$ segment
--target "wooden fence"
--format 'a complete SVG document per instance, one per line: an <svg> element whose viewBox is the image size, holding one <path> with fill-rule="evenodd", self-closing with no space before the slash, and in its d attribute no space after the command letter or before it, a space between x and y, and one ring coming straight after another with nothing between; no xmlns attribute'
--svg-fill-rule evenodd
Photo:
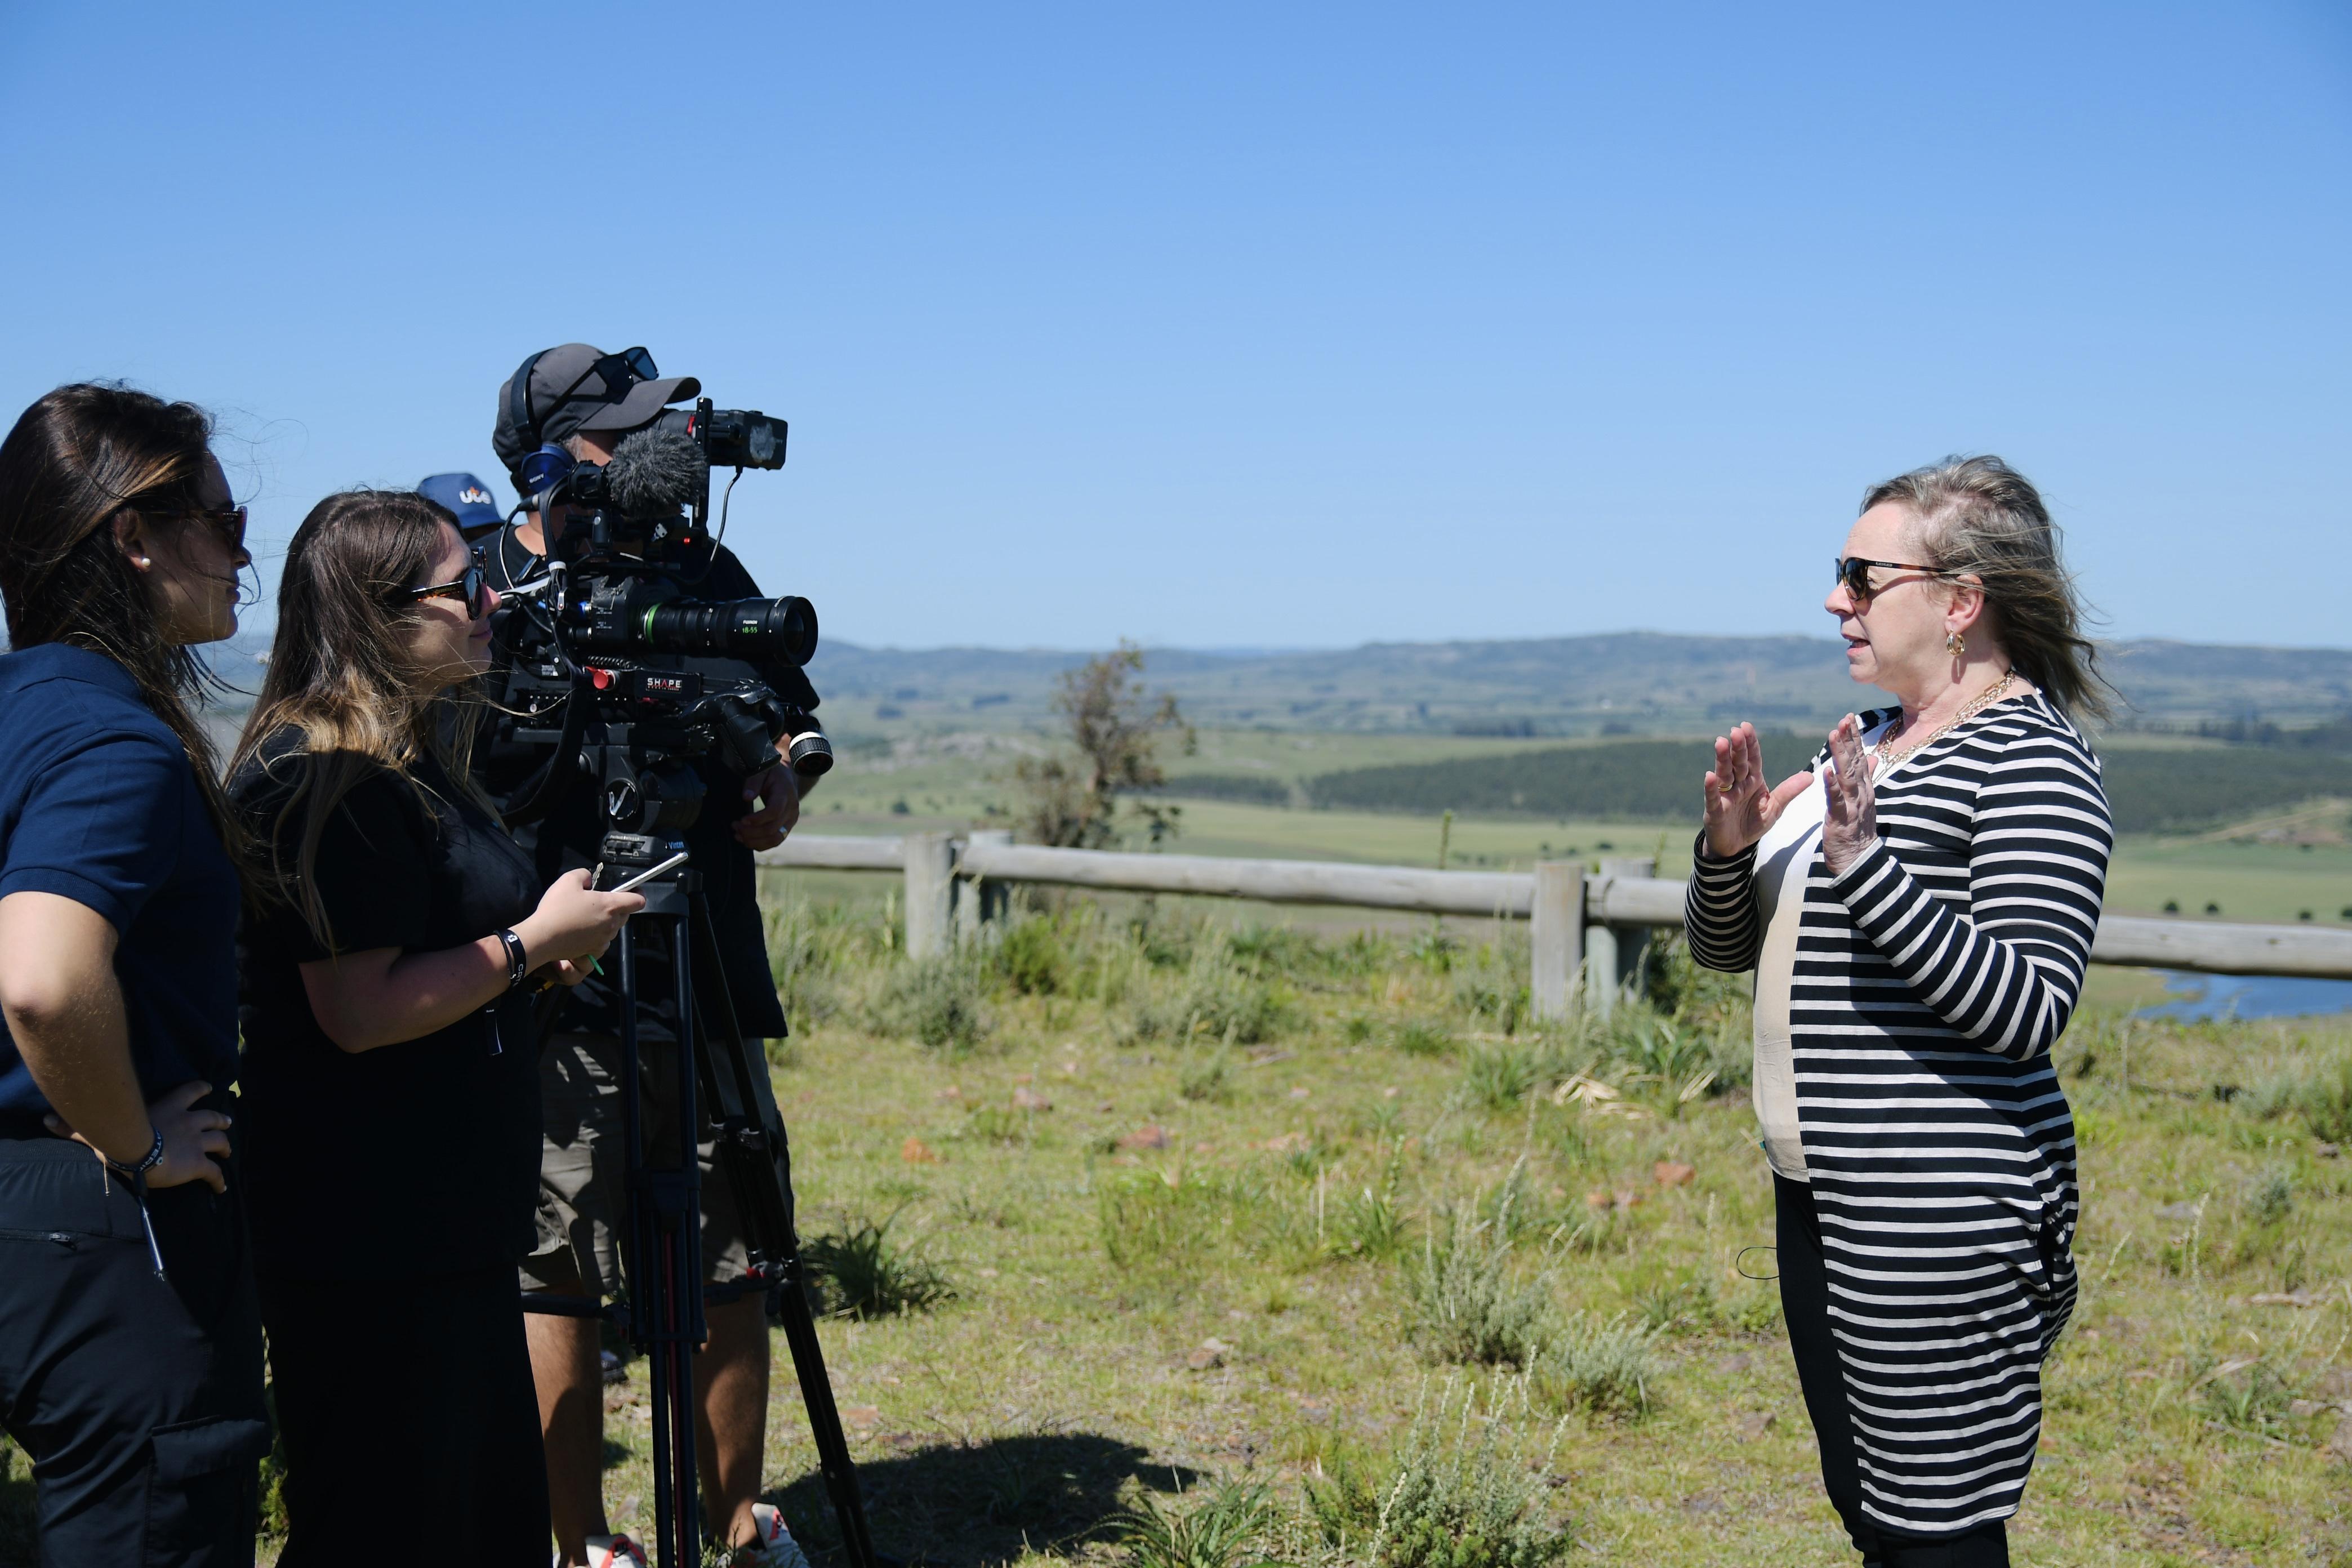
<svg viewBox="0 0 2352 1568"><path fill-rule="evenodd" d="M1529 921L1532 1000L1538 1017L1562 1016L1581 998L1606 1013L1632 974L1652 929L1681 924L1685 883L1656 877L1654 860L1645 858L1602 859L1596 873L1580 862L1539 861L1530 873L1444 871L1394 866L1077 850L1016 845L1006 831L871 838L797 835L758 858L769 866L901 873L905 880L905 942L910 956L932 956L978 937L1003 911L1005 887L1024 883L1146 893L1169 893ZM2102 921L2090 958L2095 963L2227 973L2352 979L2352 930L2110 916Z"/></svg>

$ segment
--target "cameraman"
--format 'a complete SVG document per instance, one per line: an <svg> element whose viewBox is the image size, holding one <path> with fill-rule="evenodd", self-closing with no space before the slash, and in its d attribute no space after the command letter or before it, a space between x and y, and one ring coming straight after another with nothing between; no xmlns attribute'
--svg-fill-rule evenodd
<svg viewBox="0 0 2352 1568"><path fill-rule="evenodd" d="M618 1286L626 1208L617 991L595 977L567 995L541 1060L546 1132L541 1168L539 1250L523 1263L524 1289L602 1299ZM761 1282L751 1278L737 1195L712 1159L711 1127L700 1118L702 1255L710 1298L708 1347L695 1359L699 1470L710 1530L741 1564L800 1562L774 1509L759 1502L770 1363ZM522 460L543 446L560 447L579 461L605 464L625 437L700 390L693 377L657 378L642 349L614 356L576 342L535 354L500 391L494 446L530 510L487 542L489 581L501 591L541 575L547 555L559 551L576 509L529 493L520 476ZM699 817L682 836L708 895L729 994L747 1043L786 1032L766 959L753 853L778 846L797 819L802 785L778 760L746 778L699 763L707 795ZM528 1325L546 1447L552 1519L562 1565L642 1563L635 1543L611 1536L601 1500L603 1387L598 1321L533 1314ZM638 928L636 968L643 1123L649 1162L677 1158L676 1056L680 1031L664 932L651 923ZM605 826L599 780L576 776L541 820L516 828L546 874L596 863ZM634 655L636 664L698 672L714 683L756 679L803 711L819 701L802 671L787 663ZM485 784L509 809L548 759L546 746L517 742L508 719L487 749ZM724 546L706 546L709 563L688 590L699 599L759 598L752 578ZM520 604L501 613L492 682L546 641L545 626Z"/></svg>

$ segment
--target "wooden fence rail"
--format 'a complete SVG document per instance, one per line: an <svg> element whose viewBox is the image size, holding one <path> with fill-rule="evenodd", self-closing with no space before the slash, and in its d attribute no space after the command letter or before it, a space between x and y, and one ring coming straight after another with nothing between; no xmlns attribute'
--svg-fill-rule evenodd
<svg viewBox="0 0 2352 1568"><path fill-rule="evenodd" d="M910 956L933 956L978 935L1002 910L1004 886L1024 883L1150 893L1171 893L1529 921L1531 929L1531 997L1538 1017L1562 1017L1582 998L1605 1013L1633 973L1651 929L1681 925L1685 883L1656 878L1652 859L1604 859L1597 875L1578 862L1540 861L1531 873L1463 872L1346 863L1091 851L1015 845L1007 832L867 838L797 835L759 858L764 866L894 872L905 877L905 938ZM2090 959L2095 963L2239 974L2352 979L2352 930L2109 916L2100 925Z"/></svg>

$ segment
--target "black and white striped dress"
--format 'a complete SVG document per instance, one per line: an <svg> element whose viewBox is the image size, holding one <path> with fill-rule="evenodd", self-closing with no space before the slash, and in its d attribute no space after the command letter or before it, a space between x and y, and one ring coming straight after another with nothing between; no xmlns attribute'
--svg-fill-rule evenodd
<svg viewBox="0 0 2352 1568"><path fill-rule="evenodd" d="M2048 1055L2076 1005L2101 906L2113 832L2095 756L2065 715L2036 692L1996 703L1890 770L1875 787L1878 843L1834 879L1815 849L1807 879L1789 1002L1798 1127L1827 1259L1832 1326L1853 1415L1865 1514L1896 1531L1939 1536L2015 1512L2039 1442L2041 1365L2074 1306L2077 1283L2070 1251L2078 1215L2074 1124ZM1727 861L1707 857L1703 835L1685 919L1694 957L1719 971L1755 968L1763 935L1751 850Z"/></svg>

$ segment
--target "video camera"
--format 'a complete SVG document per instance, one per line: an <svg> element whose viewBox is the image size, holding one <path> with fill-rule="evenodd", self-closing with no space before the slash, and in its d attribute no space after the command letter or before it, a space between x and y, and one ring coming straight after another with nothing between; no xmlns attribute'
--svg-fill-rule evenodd
<svg viewBox="0 0 2352 1568"><path fill-rule="evenodd" d="M648 656L680 656L803 667L818 647L817 611L806 598L706 600L691 595L714 560L717 540L705 533L712 465L775 469L784 462L787 425L755 410L718 410L704 397L690 410L669 410L622 439L605 465L577 461L558 447L542 447L523 461L520 483L536 499L551 541L544 578L515 588L516 615L540 632L530 647L513 637L505 700L517 711L511 739L553 748L540 779L507 814L514 824L542 815L565 777L577 772L587 724L600 723L606 816L619 831L675 833L693 822L704 790L691 763L708 757L727 772L748 774L767 765L782 738L787 762L804 781L820 776L833 765L832 747L809 713L757 679L715 684L698 674L647 665Z"/></svg>

